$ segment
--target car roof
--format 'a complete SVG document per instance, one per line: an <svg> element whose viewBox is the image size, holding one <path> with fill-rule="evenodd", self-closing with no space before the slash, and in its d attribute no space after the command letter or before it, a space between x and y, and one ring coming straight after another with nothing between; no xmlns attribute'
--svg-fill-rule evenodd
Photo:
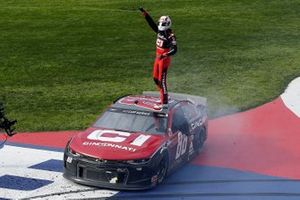
<svg viewBox="0 0 300 200"><path fill-rule="evenodd" d="M153 110L153 105L156 104L158 104L160 102L160 98L156 96L148 95L129 95L121 97L119 99L115 100L112 106L111 107L115 108L128 109L132 110L158 112L160 112L154 109ZM170 110L171 109L180 101L175 99L170 99L169 97L168 110Z"/></svg>
<svg viewBox="0 0 300 200"><path fill-rule="evenodd" d="M115 100L111 107L114 108L133 110L139 111L154 112L160 112L158 111L153 109L154 104L160 103L160 96L159 92L145 91L147 92L143 92L143 94L139 95L126 95ZM207 107L207 99L204 97L186 94L180 93L175 93L169 92L168 99L169 97L168 104L168 108L167 112L168 112L176 105L180 102L189 102L197 106L200 105L206 107Z"/></svg>

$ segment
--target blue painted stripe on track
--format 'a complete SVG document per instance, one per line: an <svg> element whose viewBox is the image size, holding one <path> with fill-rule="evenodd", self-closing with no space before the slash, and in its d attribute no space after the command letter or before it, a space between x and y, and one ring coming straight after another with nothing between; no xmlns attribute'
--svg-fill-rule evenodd
<svg viewBox="0 0 300 200"><path fill-rule="evenodd" d="M125 192L125 191L119 193L112 197L112 199L137 199L141 200L146 199L150 199L154 200L159 199L175 200L184 199L192 200L201 198L210 200L214 199L218 200L247 199L261 199L265 200L278 199L300 199L300 180L293 180L247 172L243 172L243 171L218 167L199 166L188 164L167 178L165 183L153 189L140 192L132 191Z"/></svg>
<svg viewBox="0 0 300 200"><path fill-rule="evenodd" d="M221 167L206 166L202 166L193 164L188 164L183 167L177 170L177 171L167 178L167 182L175 182L179 180L182 181L190 181L197 180L195 181L204 180L225 180L229 179L242 180L246 179L248 180L255 179L253 180L262 179L281 179L278 177L268 176L266 175L249 172L233 169Z"/></svg>
<svg viewBox="0 0 300 200"><path fill-rule="evenodd" d="M237 196L229 196L231 195L225 196L209 195L205 195L203 196L199 196L191 197L185 196L187 197L170 197L162 198L156 197L158 198L153 198L149 196L148 198L139 197L133 198L119 197L115 197L105 198L108 200L151 200L155 199L164 200L299 200L299 196L282 196L284 195L278 196L267 196L263 195L251 196L241 196L243 195Z"/></svg>
<svg viewBox="0 0 300 200"><path fill-rule="evenodd" d="M19 147L28 148L42 150L52 151L57 152L64 152L64 148L49 147L38 145L26 144L16 143L10 142L6 142L5 146L6 145Z"/></svg>
<svg viewBox="0 0 300 200"><path fill-rule="evenodd" d="M2 198L0 196L0 200L8 200L10 199Z"/></svg>
<svg viewBox="0 0 300 200"><path fill-rule="evenodd" d="M13 189L17 190L21 190L28 191L37 189L42 187L51 183L53 183L53 181L46 180L40 179L29 178L17 176L9 175L5 175L0 177L0 188Z"/></svg>
<svg viewBox="0 0 300 200"><path fill-rule="evenodd" d="M31 166L29 168L42 170L58 172L63 172L63 161L61 160L52 159L48 160L44 162Z"/></svg>

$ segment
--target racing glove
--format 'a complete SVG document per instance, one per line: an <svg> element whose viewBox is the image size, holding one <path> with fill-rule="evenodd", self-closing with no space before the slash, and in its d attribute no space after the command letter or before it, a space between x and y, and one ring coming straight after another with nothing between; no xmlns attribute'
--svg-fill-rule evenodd
<svg viewBox="0 0 300 200"><path fill-rule="evenodd" d="M142 13L145 17L147 14L147 12L143 9L145 8L141 7L139 9Z"/></svg>
<svg viewBox="0 0 300 200"><path fill-rule="evenodd" d="M163 54L159 56L159 58L160 60L165 58L169 56L167 54Z"/></svg>

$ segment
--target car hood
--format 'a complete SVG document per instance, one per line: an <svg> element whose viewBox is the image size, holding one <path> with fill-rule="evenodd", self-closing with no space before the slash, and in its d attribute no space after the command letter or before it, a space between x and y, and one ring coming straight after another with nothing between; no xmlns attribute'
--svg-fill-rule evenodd
<svg viewBox="0 0 300 200"><path fill-rule="evenodd" d="M70 148L77 153L96 158L108 160L131 160L148 158L164 143L165 137L162 135L152 135L140 133L131 133L122 131L118 131L106 129L99 129L91 128L73 137L70 143Z"/></svg>

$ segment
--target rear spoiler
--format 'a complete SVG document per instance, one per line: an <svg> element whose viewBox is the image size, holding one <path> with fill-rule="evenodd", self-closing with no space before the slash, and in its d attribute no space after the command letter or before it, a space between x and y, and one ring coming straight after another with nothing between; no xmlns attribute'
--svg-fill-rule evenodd
<svg viewBox="0 0 300 200"><path fill-rule="evenodd" d="M197 105L202 105L206 107L207 105L207 99L204 97L192 95L180 93L173 93L171 92L167 94L172 98L170 99L181 100L186 100L191 102ZM160 96L159 92L149 91L144 91L143 94L144 95L156 97L158 97Z"/></svg>

